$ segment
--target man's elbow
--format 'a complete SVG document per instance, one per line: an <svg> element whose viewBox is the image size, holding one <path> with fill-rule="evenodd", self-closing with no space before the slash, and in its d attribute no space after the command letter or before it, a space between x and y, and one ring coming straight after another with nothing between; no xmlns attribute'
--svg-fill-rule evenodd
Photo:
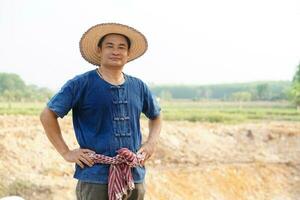
<svg viewBox="0 0 300 200"><path fill-rule="evenodd" d="M40 113L40 120L42 124L43 124L50 119L55 119L57 118L55 114L47 107Z"/></svg>

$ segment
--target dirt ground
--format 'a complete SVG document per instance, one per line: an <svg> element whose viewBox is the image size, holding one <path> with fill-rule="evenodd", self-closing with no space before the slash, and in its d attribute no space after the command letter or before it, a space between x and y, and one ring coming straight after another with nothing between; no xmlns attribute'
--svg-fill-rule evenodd
<svg viewBox="0 0 300 200"><path fill-rule="evenodd" d="M147 189L146 200L184 200L188 199L223 200L256 200L260 199L283 200L295 200L300 199L300 122L273 122L264 121L264 122L233 125L183 122L164 122L161 138L156 152L152 159L147 164L147 174L146 183ZM30 116L0 116L0 197L17 194L29 200L47 199L60 200L75 199L75 188L76 180L72 179L73 171L73 164L65 162L53 148L47 139L40 124L38 117ZM60 121L64 138L71 148L77 148L70 117ZM146 121L142 121L142 131L146 133Z"/></svg>

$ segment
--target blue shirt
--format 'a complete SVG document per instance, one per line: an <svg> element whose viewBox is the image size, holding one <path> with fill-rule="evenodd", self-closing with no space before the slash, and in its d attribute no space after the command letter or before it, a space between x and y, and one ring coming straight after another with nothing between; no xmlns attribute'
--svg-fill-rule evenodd
<svg viewBox="0 0 300 200"><path fill-rule="evenodd" d="M145 114L147 118L152 119L156 118L160 113L160 107L152 94L146 84L139 79L125 74L125 82L121 85L113 85L100 78L96 70L92 70L77 76L67 82L58 93L53 96L47 105L49 109L56 113L59 117L63 118L72 109L74 131L78 142L81 148L91 149L97 153L113 157L118 149L125 147L136 153L141 145L142 138L140 124L140 117L141 113ZM86 166L82 169L76 164L74 177L82 181L94 183L107 183L108 179L109 165L103 164L96 164L91 167ZM143 182L145 174L145 167L137 167L132 169L134 181L137 183Z"/></svg>

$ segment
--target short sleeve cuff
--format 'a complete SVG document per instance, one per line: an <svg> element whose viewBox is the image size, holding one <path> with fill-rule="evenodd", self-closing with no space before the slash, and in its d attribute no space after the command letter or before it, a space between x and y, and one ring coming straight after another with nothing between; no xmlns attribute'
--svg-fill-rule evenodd
<svg viewBox="0 0 300 200"><path fill-rule="evenodd" d="M58 117L62 118L68 113L63 112L63 110L58 107L60 106L54 106L50 101L47 105L48 108L55 113Z"/></svg>

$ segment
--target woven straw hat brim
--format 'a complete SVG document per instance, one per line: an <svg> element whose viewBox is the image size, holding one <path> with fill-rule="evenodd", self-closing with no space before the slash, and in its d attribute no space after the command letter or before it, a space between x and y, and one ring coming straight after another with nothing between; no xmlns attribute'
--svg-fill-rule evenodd
<svg viewBox="0 0 300 200"><path fill-rule="evenodd" d="M146 51L148 47L148 44L145 36L141 33L135 29L126 25L115 23L101 23L103 24L98 24L92 27L85 32L82 37L80 41L80 50L82 57L90 63L99 66L101 63L101 57L97 52L98 44L99 40L104 36L111 33L121 34L126 36L130 39L131 45L129 52L129 57L128 62L133 60L143 55Z"/></svg>

